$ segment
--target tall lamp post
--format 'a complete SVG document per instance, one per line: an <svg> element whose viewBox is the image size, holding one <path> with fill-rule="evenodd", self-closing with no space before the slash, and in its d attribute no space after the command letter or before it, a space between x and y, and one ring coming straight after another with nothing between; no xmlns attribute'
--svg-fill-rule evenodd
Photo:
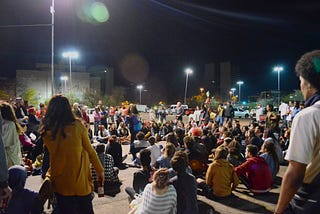
<svg viewBox="0 0 320 214"><path fill-rule="evenodd" d="M68 80L68 76L61 76L60 78L63 82L64 80L64 92L66 95L67 90L66 85L66 81Z"/></svg>
<svg viewBox="0 0 320 214"><path fill-rule="evenodd" d="M189 68L188 67L185 71L186 75L186 79L185 90L184 100L184 104L186 104L187 90L188 82L188 78L189 74L192 74L193 72L193 70Z"/></svg>
<svg viewBox="0 0 320 214"><path fill-rule="evenodd" d="M237 83L239 87L239 103L241 103L241 85L245 83L242 81L238 81Z"/></svg>
<svg viewBox="0 0 320 214"><path fill-rule="evenodd" d="M69 79L70 81L69 80L70 93L72 90L72 59L75 59L79 57L79 53L75 51L70 51L66 52L63 52L62 56L65 58L68 58L69 62Z"/></svg>
<svg viewBox="0 0 320 214"><path fill-rule="evenodd" d="M143 87L142 85L138 85L137 88L139 91L139 96L140 94L139 98L140 96L139 103L141 104L142 97L141 94Z"/></svg>
<svg viewBox="0 0 320 214"><path fill-rule="evenodd" d="M55 10L54 8L55 2L56 1L52 0L50 9L51 17L51 96L55 95L54 94L54 20L55 22L54 16Z"/></svg>
<svg viewBox="0 0 320 214"><path fill-rule="evenodd" d="M282 70L283 72L283 67L281 66L275 66L273 69L273 71L278 73L278 105L280 105L280 74Z"/></svg>

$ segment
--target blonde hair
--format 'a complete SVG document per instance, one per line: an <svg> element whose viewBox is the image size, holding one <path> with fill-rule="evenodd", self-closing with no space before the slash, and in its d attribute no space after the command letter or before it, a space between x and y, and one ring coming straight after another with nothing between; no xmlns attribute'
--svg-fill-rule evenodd
<svg viewBox="0 0 320 214"><path fill-rule="evenodd" d="M167 142L165 148L164 153L164 157L166 158L170 158L170 160L173 156L176 150L176 149L173 143Z"/></svg>

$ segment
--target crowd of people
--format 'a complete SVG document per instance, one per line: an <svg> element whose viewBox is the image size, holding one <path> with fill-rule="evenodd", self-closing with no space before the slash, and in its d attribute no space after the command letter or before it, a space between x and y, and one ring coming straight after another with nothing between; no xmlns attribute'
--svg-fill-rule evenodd
<svg viewBox="0 0 320 214"><path fill-rule="evenodd" d="M280 164L289 164L282 186L276 213L288 212L297 209L292 201L300 186L307 186L319 177L317 161L319 157L319 111L320 53L316 51L307 54L298 62L296 70L301 82L300 86L306 102L306 109L297 103L286 103L282 101L277 113L271 103L266 106L266 121L252 121L248 124L240 124L239 120L234 119L233 108L230 101L225 109L221 104L215 109L204 104L200 107L198 118L189 118L188 122L183 123L183 110L180 102L177 103L175 119L166 121L165 115L161 114L159 120L152 118L151 120L141 119L135 105L107 108L100 103L96 106L93 115L94 119L92 131L86 107L75 102L72 106L64 95L54 95L46 106L41 103L38 110L33 106L29 106L20 98L16 98L15 103L1 102L0 133L0 187L3 206L1 212L8 213L38 213L42 212L44 202L49 198L49 189L53 189L54 195L53 208L56 213L93 213L92 192L104 187L105 193L113 185L118 187L122 184L118 177L118 170L125 170L129 166L140 167L133 175L133 186L125 188L131 200L137 201L130 213L200 213L201 208L197 201L197 194L202 194L211 199L230 197L241 181L252 194L264 194L270 191L275 183ZM36 170L45 179L39 193L24 188L28 173L32 175ZM130 154L123 154L122 147L129 144ZM164 146L158 145L159 141L165 141ZM305 147L300 143L307 140ZM127 163L128 155L132 160Z"/></svg>

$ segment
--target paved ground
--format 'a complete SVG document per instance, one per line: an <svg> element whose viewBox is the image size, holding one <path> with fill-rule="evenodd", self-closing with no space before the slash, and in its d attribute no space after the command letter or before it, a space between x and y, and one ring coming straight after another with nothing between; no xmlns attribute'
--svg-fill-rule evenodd
<svg viewBox="0 0 320 214"><path fill-rule="evenodd" d="M278 197L279 191L279 186L281 179L286 167L282 166L281 167L276 187L269 193L259 196L254 196L245 189L243 185L240 185L234 193L235 196L227 199L216 201L210 200L203 196L198 195L198 199L208 204L213 207L216 213L221 213L225 214L232 213L236 214L241 213L273 213L274 208ZM106 196L102 198L95 197L93 201L95 213L100 214L110 213L123 214L128 213L129 209L128 204L128 199L127 195L123 189L127 186L132 186L132 178L133 172L137 170L137 168L128 168L120 171L119 176L123 183L121 187L121 192L114 197ZM42 181L40 176L30 176L27 180L27 187L36 191L38 191L40 187ZM128 145L123 145L124 152L128 151L129 147ZM129 158L125 161L129 163L130 159ZM47 212L50 213L50 210Z"/></svg>
<svg viewBox="0 0 320 214"><path fill-rule="evenodd" d="M212 200L208 199L204 196L198 195L198 199L209 205L213 207L216 213L226 214L251 213L273 213L274 208L278 198L282 176L286 168L285 166L281 166L280 171L277 178L275 188L268 193L260 196L255 196L250 193L246 189L243 185L239 185L236 191L234 191L234 196L229 198L217 201ZM120 171L119 176L123 183L121 187L121 192L114 197L106 196L102 198L95 197L93 201L95 213L100 214L110 213L115 214L126 214L130 210L128 206L128 199L127 195L124 190L126 186L132 186L133 172L137 170L137 168L128 168ZM31 189L38 191L40 187L42 181L40 176L31 176L28 177L26 186ZM129 145L123 145L123 154L128 153L129 149ZM124 162L130 163L131 155ZM246 120L241 123L246 123L249 121ZM47 210L47 213L50 213L50 210Z"/></svg>

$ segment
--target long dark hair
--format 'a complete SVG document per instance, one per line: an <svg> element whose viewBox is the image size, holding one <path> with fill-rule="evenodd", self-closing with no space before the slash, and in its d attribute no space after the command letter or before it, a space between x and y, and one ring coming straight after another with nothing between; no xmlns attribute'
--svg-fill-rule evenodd
<svg viewBox="0 0 320 214"><path fill-rule="evenodd" d="M275 163L276 171L279 172L279 167L280 169L279 163L278 154L277 156L276 149L274 143L269 141L270 142L265 142L264 144L264 148L266 152L267 153L271 155Z"/></svg>
<svg viewBox="0 0 320 214"><path fill-rule="evenodd" d="M22 130L21 126L20 126L15 114L15 112L13 108L13 106L6 102L1 102L0 104L0 108L1 114L3 119L14 122L15 124L16 130L18 134L20 134Z"/></svg>
<svg viewBox="0 0 320 214"><path fill-rule="evenodd" d="M60 94L58 94L53 96L49 102L47 110L41 126L40 132L42 136L45 136L48 130L52 131L51 140L55 140L58 132L61 131L61 134L65 139L66 135L64 131L64 127L73 123L76 119L73 113L72 112L69 100L64 96Z"/></svg>

